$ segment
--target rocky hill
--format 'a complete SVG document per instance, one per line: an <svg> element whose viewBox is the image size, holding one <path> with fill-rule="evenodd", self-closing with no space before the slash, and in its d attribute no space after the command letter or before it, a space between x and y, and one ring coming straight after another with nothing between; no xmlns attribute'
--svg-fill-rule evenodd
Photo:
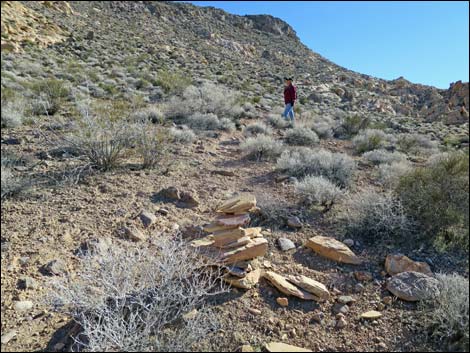
<svg viewBox="0 0 470 353"><path fill-rule="evenodd" d="M218 9L181 3L150 1L2 1L1 6L2 54L1 69L1 349L10 351L468 351L469 234L468 83L456 82L447 90L411 83L402 77L388 82L339 67L303 45L291 25L269 15L235 16ZM294 122L283 119L283 76L293 74L299 93Z"/></svg>
<svg viewBox="0 0 470 353"><path fill-rule="evenodd" d="M442 122L446 124L464 124L468 122L468 83L456 82L447 90L412 83L401 77L391 81L379 79L351 71L336 65L303 45L291 26L281 20L268 15L244 16L231 15L221 10L210 7L203 8L181 3L143 1L133 2L65 2L43 1L21 3L4 1L2 5L2 49L17 51L31 43L41 45L54 44L48 48L65 62L75 61L93 65L105 79L114 79L111 71L123 62L125 67L119 68L129 70L133 64L141 73L150 75L163 67L183 72L194 80L209 79L258 95L273 103L279 101L278 94L284 75L294 75L299 88L299 93L303 104L322 114L334 114L338 110L354 114L407 118L423 122ZM140 89L151 97L155 88ZM67 75L59 65L57 75ZM124 81L116 87L124 90Z"/></svg>

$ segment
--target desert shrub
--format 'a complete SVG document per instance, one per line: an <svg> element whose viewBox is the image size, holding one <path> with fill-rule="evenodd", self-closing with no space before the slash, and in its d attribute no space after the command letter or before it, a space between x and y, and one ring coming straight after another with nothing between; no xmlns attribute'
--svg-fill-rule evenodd
<svg viewBox="0 0 470 353"><path fill-rule="evenodd" d="M177 96L173 96L167 105L166 115L176 122L185 123L188 118L195 113L208 114L214 114L218 117L223 117L231 119L238 118L241 112L238 102L238 94L231 90L222 86L218 86L211 83L205 83L200 86L189 86L184 91L182 97Z"/></svg>
<svg viewBox="0 0 470 353"><path fill-rule="evenodd" d="M1 171L1 199L3 199L12 194L17 190L18 190L19 185L19 181L18 180L13 174L10 168L6 166L5 167L2 162Z"/></svg>
<svg viewBox="0 0 470 353"><path fill-rule="evenodd" d="M272 131L265 123L261 122L255 122L245 127L243 132L245 136L254 136L262 134L263 135L269 135L273 132Z"/></svg>
<svg viewBox="0 0 470 353"><path fill-rule="evenodd" d="M120 105L115 102L101 102L93 107L87 103L80 106L81 116L72 122L71 130L61 138L65 148L70 148L87 157L92 165L103 170L107 170L115 167L124 156L136 136L135 131L132 126L126 119L125 113Z"/></svg>
<svg viewBox="0 0 470 353"><path fill-rule="evenodd" d="M184 126L180 129L173 127L169 130L170 139L174 142L185 144L189 144L193 143L196 138L196 136L193 131L185 126Z"/></svg>
<svg viewBox="0 0 470 353"><path fill-rule="evenodd" d="M409 162L404 160L404 161L393 162L389 164L381 164L378 168L378 177L380 183L389 187L396 187L401 177L409 173L413 170L413 166Z"/></svg>
<svg viewBox="0 0 470 353"><path fill-rule="evenodd" d="M257 135L259 136L249 138L242 143L240 147L242 151L248 159L257 160L271 160L276 158L282 153L283 147L282 142L276 140L270 136L264 135Z"/></svg>
<svg viewBox="0 0 470 353"><path fill-rule="evenodd" d="M311 127L312 129L320 138L325 139L332 138L334 135L334 124L333 120L327 117L323 117L323 118L319 120L317 119L312 122Z"/></svg>
<svg viewBox="0 0 470 353"><path fill-rule="evenodd" d="M181 94L191 83L191 79L186 75L182 73L178 72L171 72L167 70L160 70L157 74L157 76L153 83L156 85L161 87L165 93L170 94Z"/></svg>
<svg viewBox="0 0 470 353"><path fill-rule="evenodd" d="M187 121L188 126L195 130L205 131L210 130L217 130L220 126L220 122L218 118L215 114L211 113L195 113L189 117Z"/></svg>
<svg viewBox="0 0 470 353"><path fill-rule="evenodd" d="M360 238L367 242L373 243L400 240L412 233L414 227L412 221L408 218L400 201L390 193L378 193L371 189L368 189L361 192L347 196L342 203L338 205L337 211L334 218L339 224L346 237L356 238Z"/></svg>
<svg viewBox="0 0 470 353"><path fill-rule="evenodd" d="M343 191L337 186L331 182L327 179L321 176L308 176L299 182L295 182L295 189L302 199L304 201L309 204L314 204L323 206L325 210L329 210L336 201L343 195Z"/></svg>
<svg viewBox="0 0 470 353"><path fill-rule="evenodd" d="M290 145L306 146L310 146L318 144L319 140L318 135L313 131L305 127L298 126L288 130L285 135L286 142Z"/></svg>
<svg viewBox="0 0 470 353"><path fill-rule="evenodd" d="M349 138L359 133L359 131L366 129L370 123L370 119L366 117L362 117L358 115L350 115L342 119L338 127L336 128L334 133L335 137L344 138Z"/></svg>
<svg viewBox="0 0 470 353"><path fill-rule="evenodd" d="M144 109L140 110L139 110L133 114L133 119L138 122L142 122L149 121L154 124L163 124L164 120L164 116L162 112L159 107L155 106L151 106Z"/></svg>
<svg viewBox="0 0 470 353"><path fill-rule="evenodd" d="M276 128L284 128L290 125L290 122L285 119L279 115L273 114L269 114L267 120L270 125Z"/></svg>
<svg viewBox="0 0 470 353"><path fill-rule="evenodd" d="M252 119L256 118L257 114L256 109L252 103L250 102L246 102L240 107L240 111L239 115L243 115L244 118Z"/></svg>
<svg viewBox="0 0 470 353"><path fill-rule="evenodd" d="M357 135L352 140L355 151L359 154L363 154L365 152L374 150L386 147L393 143L393 136L387 134L381 130L373 129L367 129L363 130Z"/></svg>
<svg viewBox="0 0 470 353"><path fill-rule="evenodd" d="M23 121L25 109L25 104L24 100L2 101L1 106L1 128L10 128L17 127L21 125Z"/></svg>
<svg viewBox="0 0 470 353"><path fill-rule="evenodd" d="M440 283L439 293L420 306L425 314L419 316L425 320L420 320L420 324L424 322L424 327L432 339L438 343L444 351L456 351L469 352L469 280L457 274L437 274L436 276Z"/></svg>
<svg viewBox="0 0 470 353"><path fill-rule="evenodd" d="M160 161L164 152L166 139L165 135L162 129L156 127L150 122L136 124L135 128L136 132L135 141L136 154L142 158L142 168L154 168Z"/></svg>
<svg viewBox="0 0 470 353"><path fill-rule="evenodd" d="M356 164L352 158L345 154L339 153L333 153L322 149L318 150L314 150L307 148L299 148L297 149L283 152L277 163L277 168L288 173L290 175L296 177L303 177L308 175L323 176L339 186L344 187L349 185L356 168Z"/></svg>
<svg viewBox="0 0 470 353"><path fill-rule="evenodd" d="M404 134L399 134L397 138L397 146L400 151L407 154L416 155L428 155L436 153L438 149L438 144L436 141L432 141L428 136L420 134L406 133Z"/></svg>
<svg viewBox="0 0 470 353"><path fill-rule="evenodd" d="M231 120L227 118L223 118L219 120L219 129L225 131L230 132L235 130L236 128L236 127L235 123Z"/></svg>
<svg viewBox="0 0 470 353"><path fill-rule="evenodd" d="M205 265L196 252L178 239L159 238L157 248L137 247L122 248L111 244L110 248L82 255L76 277L68 276L51 281L50 303L53 310L70 316L80 329L73 337L72 350L91 351L186 351L218 326L215 315L206 307L206 300L210 297L225 292L219 271L212 269Z"/></svg>
<svg viewBox="0 0 470 353"><path fill-rule="evenodd" d="M402 153L394 151L394 152L389 151L382 149L374 150L364 153L363 157L370 162L377 165L382 164L390 164L399 162L406 161L406 156Z"/></svg>
<svg viewBox="0 0 470 353"><path fill-rule="evenodd" d="M469 162L468 155L464 153L451 153L447 158L443 158L427 166L417 168L412 172L402 177L397 187L397 192L400 197L407 212L411 216L420 224L423 231L430 239L438 242L442 245L463 245L468 252L469 222Z"/></svg>
<svg viewBox="0 0 470 353"><path fill-rule="evenodd" d="M67 83L63 81L55 79L46 79L35 82L31 86L31 90L34 96L33 103L33 113L38 115L43 114L52 115L59 111L65 102L69 97L70 89Z"/></svg>

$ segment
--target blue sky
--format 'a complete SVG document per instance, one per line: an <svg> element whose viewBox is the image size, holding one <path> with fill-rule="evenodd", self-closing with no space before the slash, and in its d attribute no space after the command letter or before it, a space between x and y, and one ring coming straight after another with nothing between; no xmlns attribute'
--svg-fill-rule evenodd
<svg viewBox="0 0 470 353"><path fill-rule="evenodd" d="M188 1L198 6L213 6L234 14L270 14L286 21L292 26L303 43L316 52L336 63L354 71L386 79L393 79L402 76L413 82L431 85L441 88L448 88L450 83L458 80L469 81L469 3L465 1L459 2L410 2L361 2L336 2L320 1L316 2L286 1Z"/></svg>

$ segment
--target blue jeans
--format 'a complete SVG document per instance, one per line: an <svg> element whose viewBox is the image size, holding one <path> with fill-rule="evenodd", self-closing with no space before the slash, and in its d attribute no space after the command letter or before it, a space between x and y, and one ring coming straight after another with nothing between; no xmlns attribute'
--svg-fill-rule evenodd
<svg viewBox="0 0 470 353"><path fill-rule="evenodd" d="M286 120L290 119L293 123L295 116L293 106L289 103L285 105L285 109L282 115L285 119Z"/></svg>

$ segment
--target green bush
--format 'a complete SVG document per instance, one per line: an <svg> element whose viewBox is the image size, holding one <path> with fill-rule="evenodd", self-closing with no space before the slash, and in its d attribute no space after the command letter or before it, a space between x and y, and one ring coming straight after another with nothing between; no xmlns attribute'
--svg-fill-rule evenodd
<svg viewBox="0 0 470 353"><path fill-rule="evenodd" d="M453 153L438 159L426 166L417 168L412 172L402 177L398 184L397 191L408 214L418 221L424 233L433 241L442 246L463 245L468 251L469 223L469 162L468 155L464 153Z"/></svg>
<svg viewBox="0 0 470 353"><path fill-rule="evenodd" d="M181 94L191 83L191 79L186 75L182 73L178 72L172 72L165 70L160 70L157 74L157 76L153 83L161 87L166 94Z"/></svg>
<svg viewBox="0 0 470 353"><path fill-rule="evenodd" d="M55 79L44 79L32 84L31 89L35 97L35 100L33 110L37 115L42 114L53 115L59 111L63 104L68 98L70 94L70 88L64 81Z"/></svg>
<svg viewBox="0 0 470 353"><path fill-rule="evenodd" d="M346 117L341 123L339 127L335 130L335 137L348 138L353 136L357 134L361 130L366 129L370 124L369 118L365 117L365 118L358 115L352 115Z"/></svg>

